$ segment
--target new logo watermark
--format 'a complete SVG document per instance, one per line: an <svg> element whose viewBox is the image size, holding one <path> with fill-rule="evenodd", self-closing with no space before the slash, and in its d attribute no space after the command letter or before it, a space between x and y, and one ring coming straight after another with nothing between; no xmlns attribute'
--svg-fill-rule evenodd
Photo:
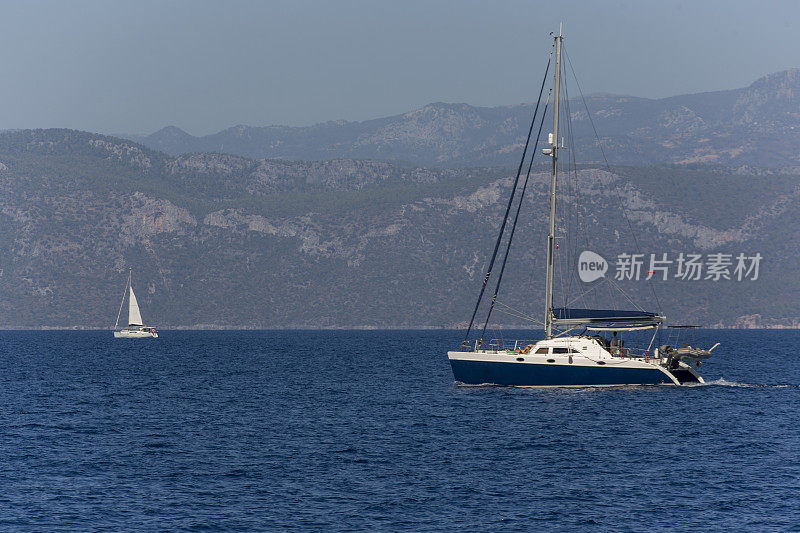
<svg viewBox="0 0 800 533"><path fill-rule="evenodd" d="M632 254L622 253L617 256L614 265L614 280L649 280L654 278L664 280L674 279L695 281L702 280L718 281L722 280L737 281L754 281L758 279L763 256L759 253L748 255L744 253L735 254L717 253L701 254L680 252L676 254L663 253L659 254ZM578 276L583 283L591 283L605 276L610 264L596 252L585 250L578 257Z"/></svg>
<svg viewBox="0 0 800 533"><path fill-rule="evenodd" d="M603 257L596 253L591 251L583 251L580 255L578 261L578 274L580 279L585 283L591 283L605 276L608 269L608 263Z"/></svg>

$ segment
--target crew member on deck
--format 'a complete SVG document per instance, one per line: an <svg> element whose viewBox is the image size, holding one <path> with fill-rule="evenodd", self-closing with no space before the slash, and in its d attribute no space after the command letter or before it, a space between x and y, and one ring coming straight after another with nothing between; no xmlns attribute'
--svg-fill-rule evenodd
<svg viewBox="0 0 800 533"><path fill-rule="evenodd" d="M619 353L619 348L620 342L617 336L617 331L613 332L612 338L610 342L610 344L612 355L618 355Z"/></svg>

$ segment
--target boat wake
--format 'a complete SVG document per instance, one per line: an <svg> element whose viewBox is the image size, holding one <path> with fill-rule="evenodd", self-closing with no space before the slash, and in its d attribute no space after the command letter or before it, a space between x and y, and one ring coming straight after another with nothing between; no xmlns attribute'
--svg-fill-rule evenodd
<svg viewBox="0 0 800 533"><path fill-rule="evenodd" d="M491 383L469 384L456 381L454 385L458 388L469 389L499 389L522 390L543 390L562 389L566 391L581 391L597 389L622 389L626 390L635 389L648 389L653 387L653 385L566 385L534 386L518 386L499 385ZM745 383L725 380L723 377L719 379L702 383L686 383L681 385L681 388L704 387L758 388L800 388L800 384L763 384ZM671 385L669 385L659 385L667 387Z"/></svg>
<svg viewBox="0 0 800 533"><path fill-rule="evenodd" d="M800 387L800 385L790 384L756 384L728 381L723 378L711 381L707 381L703 384L689 384L684 386L692 386L699 387L716 386L740 388L783 388Z"/></svg>

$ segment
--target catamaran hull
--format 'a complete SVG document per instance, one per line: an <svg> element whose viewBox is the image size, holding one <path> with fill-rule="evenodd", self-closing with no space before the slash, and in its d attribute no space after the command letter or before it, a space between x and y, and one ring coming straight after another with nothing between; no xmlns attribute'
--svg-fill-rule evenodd
<svg viewBox="0 0 800 533"><path fill-rule="evenodd" d="M449 352L448 354L455 380L461 384L470 385L527 386L599 386L622 385L678 385L686 382L703 383L702 379L687 365L682 365L680 379L660 365L633 360L612 362L601 365L594 361L578 357L571 365L567 359L551 363L544 361L507 361L497 360L502 358L509 359L508 355L481 358L470 352Z"/></svg>
<svg viewBox="0 0 800 533"><path fill-rule="evenodd" d="M117 338L139 339L142 338L158 338L158 334L154 332L138 330L123 330L119 331L114 331L114 337Z"/></svg>

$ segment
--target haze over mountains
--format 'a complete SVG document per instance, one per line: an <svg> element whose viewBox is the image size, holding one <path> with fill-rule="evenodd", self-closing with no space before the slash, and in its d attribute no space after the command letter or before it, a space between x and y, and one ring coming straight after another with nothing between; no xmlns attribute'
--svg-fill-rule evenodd
<svg viewBox="0 0 800 533"><path fill-rule="evenodd" d="M800 164L800 70L792 69L762 77L746 88L656 99L608 95L587 96L586 107L573 88L570 106L576 152L583 161L602 162L602 156L586 111L587 106L609 160L612 164L643 165L658 163L709 163L729 165L745 164L772 167ZM194 152L223 152L251 158L281 158L297 160L343 158L391 160L419 165L472 166L516 165L533 111L533 104L489 108L458 104L435 103L401 115L360 122L330 122L307 127L270 126L266 127L236 126L211 135L195 137L172 125L147 136L129 136L150 148L173 155Z"/></svg>
<svg viewBox="0 0 800 533"><path fill-rule="evenodd" d="M435 104L400 116L355 123L331 123L305 128L236 128L198 139L171 128L140 139L144 143L74 130L23 130L0 134L0 327L112 327L130 265L146 322L169 327L450 327L463 325L474 303L505 204L533 108L529 105L487 109L458 104ZM748 88L655 100L615 96L592 96L587 101L613 169L590 163L599 153L581 102L570 104L578 153L589 151L578 174L565 177L560 213L580 212L585 246L612 260L617 253L636 251L626 220L630 220L643 253L760 253L764 257L758 281L666 281L655 284L662 309L671 320L723 326L795 326L800 325L800 281L795 274L800 258L800 71L791 70L761 78ZM534 174L500 299L535 318L540 318L548 180L543 166ZM629 281L623 289L639 302L653 304L647 284ZM626 305L596 290L594 305ZM565 235L577 227L566 215L558 222ZM504 324L521 324L518 317L500 315ZM563 250L578 251L576 242L563 240ZM558 297L569 303L563 284Z"/></svg>

